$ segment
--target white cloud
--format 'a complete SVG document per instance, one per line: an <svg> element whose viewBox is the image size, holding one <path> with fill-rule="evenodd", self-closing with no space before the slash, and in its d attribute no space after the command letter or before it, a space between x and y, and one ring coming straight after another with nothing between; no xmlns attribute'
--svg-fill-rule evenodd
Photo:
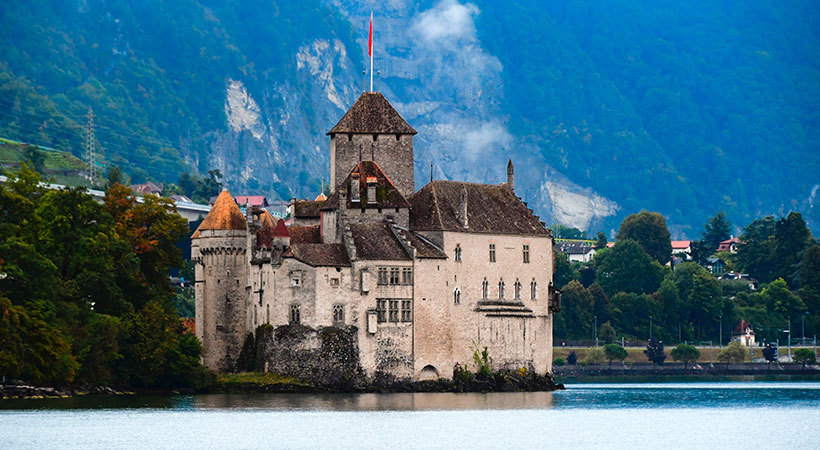
<svg viewBox="0 0 820 450"><path fill-rule="evenodd" d="M417 15L411 29L412 33L423 43L433 46L448 46L453 45L462 40L476 40L476 32L474 19L480 12L479 8L471 3L462 4L455 0L441 0L436 6Z"/></svg>

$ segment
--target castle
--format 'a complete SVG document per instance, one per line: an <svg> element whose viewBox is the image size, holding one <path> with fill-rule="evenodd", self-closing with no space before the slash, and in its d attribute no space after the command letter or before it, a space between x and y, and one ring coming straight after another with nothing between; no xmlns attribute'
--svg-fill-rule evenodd
<svg viewBox="0 0 820 450"><path fill-rule="evenodd" d="M195 261L196 331L203 344L203 364L217 371L233 371L248 335L261 325L270 324L279 340L293 327L314 332L333 329L346 330L355 349L356 363L367 376L382 372L403 379L451 378L455 365L474 366L474 352L487 348L494 369L525 367L543 374L552 371L553 315L560 306L560 293L553 288L553 241L550 231L515 194L513 164L508 162L506 183L490 185L450 181L431 181L415 193L413 139L416 132L379 92L365 92L329 132L332 192L328 198L294 203L288 223L275 220L267 211L249 208L243 213L229 192L223 191L192 237L192 257ZM286 354L323 345L316 338L284 343ZM264 370L282 371L291 361L272 359Z"/></svg>

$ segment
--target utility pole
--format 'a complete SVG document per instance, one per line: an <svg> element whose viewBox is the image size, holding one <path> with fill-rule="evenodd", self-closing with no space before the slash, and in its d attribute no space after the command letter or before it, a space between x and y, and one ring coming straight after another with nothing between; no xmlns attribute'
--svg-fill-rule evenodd
<svg viewBox="0 0 820 450"><path fill-rule="evenodd" d="M649 319L649 338L651 341L652 337L652 317L650 314Z"/></svg>
<svg viewBox="0 0 820 450"><path fill-rule="evenodd" d="M97 176L96 169L95 155L94 118L93 109L89 106L87 115L86 138L86 151L87 173L87 177L92 186Z"/></svg>
<svg viewBox="0 0 820 450"><path fill-rule="evenodd" d="M594 318L593 339L594 338L595 347L598 347L598 343L597 326L597 315L595 315Z"/></svg>
<svg viewBox="0 0 820 450"><path fill-rule="evenodd" d="M789 362L792 362L791 355L791 326L790 315L788 318L788 322L789 327L787 331L788 335L788 358Z"/></svg>
<svg viewBox="0 0 820 450"><path fill-rule="evenodd" d="M722 315L720 315L719 318L719 329L720 327L719 334L719 347L722 348Z"/></svg>

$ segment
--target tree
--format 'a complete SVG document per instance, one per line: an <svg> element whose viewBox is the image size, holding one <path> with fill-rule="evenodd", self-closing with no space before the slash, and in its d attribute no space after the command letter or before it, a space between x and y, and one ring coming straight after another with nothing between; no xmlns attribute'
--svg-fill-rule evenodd
<svg viewBox="0 0 820 450"><path fill-rule="evenodd" d="M666 356L663 343L655 338L651 338L647 344L647 348L643 351L647 357L649 361L653 362L653 364L662 366L666 358Z"/></svg>
<svg viewBox="0 0 820 450"><path fill-rule="evenodd" d="M777 357L778 351L777 347L769 343L763 348L762 352L764 359L769 363L777 361Z"/></svg>
<svg viewBox="0 0 820 450"><path fill-rule="evenodd" d="M107 189L115 184L119 184L123 185L127 183L121 170L117 165L108 170L106 188Z"/></svg>
<svg viewBox="0 0 820 450"><path fill-rule="evenodd" d="M672 249L670 235L664 216L655 212L642 211L639 213L628 216L621 224L617 236L616 242L629 239L636 241L651 257L662 265L667 263L670 259Z"/></svg>
<svg viewBox="0 0 820 450"><path fill-rule="evenodd" d="M25 159L31 166L37 172L44 174L45 170L45 163L46 157L45 153L33 145L25 145L24 147L23 156Z"/></svg>
<svg viewBox="0 0 820 450"><path fill-rule="evenodd" d="M597 281L609 297L619 292L642 293L651 293L657 290L663 277L663 268L647 254L637 242L630 239L617 241L614 247L601 251L595 255L596 275Z"/></svg>
<svg viewBox="0 0 820 450"><path fill-rule="evenodd" d="M695 346L683 343L678 345L672 349L671 354L673 360L677 361L681 361L685 363L684 370L686 370L689 362L696 362L700 357L700 352Z"/></svg>
<svg viewBox="0 0 820 450"><path fill-rule="evenodd" d="M804 252L803 260L801 261L799 270L800 286L799 295L806 305L807 309L814 315L820 314L820 245L813 245Z"/></svg>
<svg viewBox="0 0 820 450"><path fill-rule="evenodd" d="M605 354L603 350L597 347L589 350L586 355L583 361L584 364L598 364L602 363L605 359Z"/></svg>
<svg viewBox="0 0 820 450"><path fill-rule="evenodd" d="M741 270L749 274L764 283L768 283L775 279L774 275L776 271L772 257L774 253L774 231L775 221L773 216L766 216L747 225L740 237L740 245L737 250L737 263Z"/></svg>
<svg viewBox="0 0 820 450"><path fill-rule="evenodd" d="M613 360L617 360L621 361L625 360L628 355L627 350L619 344L613 343L605 345L604 350L606 357L609 361L610 368Z"/></svg>
<svg viewBox="0 0 820 450"><path fill-rule="evenodd" d="M570 365L575 365L577 361L577 355L575 351L571 351L568 356L567 359L567 363Z"/></svg>
<svg viewBox="0 0 820 450"><path fill-rule="evenodd" d="M603 232L599 232L596 234L596 238L595 249L598 250L605 248L607 248L607 244L608 244L606 236Z"/></svg>
<svg viewBox="0 0 820 450"><path fill-rule="evenodd" d="M609 321L606 321L601 327L599 334L599 338L603 343L607 343L614 342L616 338L616 331Z"/></svg>
<svg viewBox="0 0 820 450"><path fill-rule="evenodd" d="M559 223L556 223L551 226L551 230L555 238L564 239L586 239L586 232L573 227L569 227Z"/></svg>
<svg viewBox="0 0 820 450"><path fill-rule="evenodd" d="M713 247L709 244L704 241L700 240L695 240L691 242L691 255L692 261L700 265L705 265L709 257L713 255L717 247Z"/></svg>
<svg viewBox="0 0 820 450"><path fill-rule="evenodd" d="M572 280L563 288L562 301L562 310L561 314L564 315L565 323L569 338L589 338L592 330L593 316L594 306L592 297L586 288L578 281Z"/></svg>
<svg viewBox="0 0 820 450"><path fill-rule="evenodd" d="M718 355L717 360L722 362L726 362L726 367L728 370L728 365L731 363L742 363L745 359L746 352L738 341L731 341L724 349L720 351Z"/></svg>
<svg viewBox="0 0 820 450"><path fill-rule="evenodd" d="M776 276L785 279L791 288L798 288L796 273L798 269L798 264L803 257L803 252L809 245L811 241L811 234L799 212L790 212L786 217L779 220L775 223L774 238L773 261L775 265Z"/></svg>
<svg viewBox="0 0 820 450"><path fill-rule="evenodd" d="M796 317L805 312L806 307L801 298L796 295L789 290L787 284L782 278L778 278L762 290L762 295L769 311L779 313L786 317Z"/></svg>
<svg viewBox="0 0 820 450"><path fill-rule="evenodd" d="M579 279L579 273L572 265L569 260L567 255L556 251L554 254L555 269L554 276L554 280L555 286L562 288L567 285L570 281Z"/></svg>
<svg viewBox="0 0 820 450"><path fill-rule="evenodd" d="M598 283L592 283L587 289L591 295L592 295L595 307L595 314L599 322L609 322L612 318L612 305L604 291Z"/></svg>
<svg viewBox="0 0 820 450"><path fill-rule="evenodd" d="M714 216L710 218L704 226L704 231L702 235L702 241L714 252L718 247L721 242L730 238L731 225L726 216L725 212L721 211Z"/></svg>
<svg viewBox="0 0 820 450"><path fill-rule="evenodd" d="M805 370L806 364L816 364L816 356L813 350L806 348L800 348L795 351L793 357L793 361L798 363L802 363L802 370Z"/></svg>

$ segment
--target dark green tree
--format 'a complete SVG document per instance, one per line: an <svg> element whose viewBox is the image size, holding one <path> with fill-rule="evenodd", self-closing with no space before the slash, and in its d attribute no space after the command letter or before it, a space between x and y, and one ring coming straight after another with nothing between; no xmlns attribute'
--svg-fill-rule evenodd
<svg viewBox="0 0 820 450"><path fill-rule="evenodd" d="M613 248L596 253L595 260L597 281L609 297L618 292L651 293L656 291L663 277L663 268L647 254L637 242L630 239L618 241Z"/></svg>
<svg viewBox="0 0 820 450"><path fill-rule="evenodd" d="M806 306L803 302L802 299L789 290L786 282L782 278L778 278L763 289L762 295L770 312L775 312L780 314L784 317L790 317L795 318L802 314L806 311Z"/></svg>
<svg viewBox="0 0 820 450"><path fill-rule="evenodd" d="M655 212L641 211L640 213L629 215L621 224L617 236L616 242L627 240L634 240L655 260L661 264L666 264L670 259L672 249L670 235L664 216Z"/></svg>
<svg viewBox="0 0 820 450"><path fill-rule="evenodd" d="M807 364L816 364L816 356L813 350L806 348L800 348L795 351L793 357L793 361L797 363L802 363L802 370L805 370Z"/></svg>
<svg viewBox="0 0 820 450"><path fill-rule="evenodd" d="M764 358L767 362L767 364L777 361L778 349L770 343L769 343L763 348L762 353Z"/></svg>
<svg viewBox="0 0 820 450"><path fill-rule="evenodd" d="M596 238L595 249L598 250L605 248L607 248L607 244L608 244L606 236L603 232L599 232L596 234Z"/></svg>
<svg viewBox="0 0 820 450"><path fill-rule="evenodd" d="M775 242L774 236L775 230L775 220L773 216L766 216L751 223L744 228L743 234L739 238L741 242L737 254L737 264L742 271L749 274L764 283L772 282L775 278L776 266L773 261Z"/></svg>
<svg viewBox="0 0 820 450"><path fill-rule="evenodd" d="M663 343L656 338L652 338L647 342L647 347L644 352L650 362L653 362L654 365L663 365L667 355L665 354L664 347Z"/></svg>
<svg viewBox="0 0 820 450"><path fill-rule="evenodd" d="M725 212L721 211L714 216L710 218L704 226L704 231L702 235L702 240L714 253L721 242L730 238L731 224L726 217Z"/></svg>
<svg viewBox="0 0 820 450"><path fill-rule="evenodd" d="M578 272L570 262L567 255L556 251L554 254L555 263L554 280L555 286L562 288L567 285L570 281L579 280L580 277Z"/></svg>
<svg viewBox="0 0 820 450"><path fill-rule="evenodd" d="M615 343L611 343L604 346L604 351L606 358L609 362L610 367L613 360L617 360L621 361L625 360L628 355L628 353L626 349L620 345Z"/></svg>
<svg viewBox="0 0 820 450"><path fill-rule="evenodd" d="M616 337L616 331L609 321L606 321L601 327L599 331L599 338L602 343L610 343L615 341Z"/></svg>
<svg viewBox="0 0 820 450"><path fill-rule="evenodd" d="M587 289L591 295L592 295L595 307L595 314L597 317L599 322L607 322L611 320L613 315L612 306L607 295L598 283L592 283Z"/></svg>
<svg viewBox="0 0 820 450"><path fill-rule="evenodd" d="M592 330L594 307L594 301L592 296L588 291L580 282L573 280L568 283L563 289L562 300L562 309L561 313L566 321L567 333L568 338L578 339L589 338L592 334Z"/></svg>
<svg viewBox="0 0 820 450"><path fill-rule="evenodd" d="M792 290L799 286L797 274L798 264L802 259L804 250L812 243L811 234L799 212L790 212L786 217L779 220L775 223L774 237L773 262L776 268L776 276L785 279Z"/></svg>
<svg viewBox="0 0 820 450"><path fill-rule="evenodd" d="M685 363L684 370L688 367L688 363L695 362L699 359L700 355L700 351L695 347L691 345L682 343L676 346L670 353L674 361L681 361Z"/></svg>

